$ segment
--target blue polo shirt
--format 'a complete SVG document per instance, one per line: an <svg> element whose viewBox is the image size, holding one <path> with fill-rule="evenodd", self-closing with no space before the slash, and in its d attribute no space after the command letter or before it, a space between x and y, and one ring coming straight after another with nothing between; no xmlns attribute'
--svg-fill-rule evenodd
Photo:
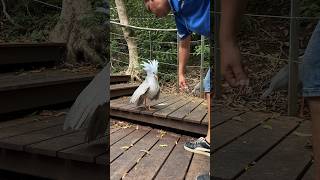
<svg viewBox="0 0 320 180"><path fill-rule="evenodd" d="M177 32L180 39L184 39L185 38L193 32L208 37L210 36L210 0L168 0L174 15L175 15L175 19L177 28Z"/></svg>

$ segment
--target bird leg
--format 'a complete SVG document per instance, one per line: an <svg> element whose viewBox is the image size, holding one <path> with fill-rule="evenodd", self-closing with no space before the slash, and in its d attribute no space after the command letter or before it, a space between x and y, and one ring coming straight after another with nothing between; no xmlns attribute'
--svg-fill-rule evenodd
<svg viewBox="0 0 320 180"><path fill-rule="evenodd" d="M151 108L150 103L148 106L147 103L147 98L145 98L145 108L150 111L153 111L157 109Z"/></svg>
<svg viewBox="0 0 320 180"><path fill-rule="evenodd" d="M147 100L145 96L144 99L144 106L146 110L148 109L147 106Z"/></svg>

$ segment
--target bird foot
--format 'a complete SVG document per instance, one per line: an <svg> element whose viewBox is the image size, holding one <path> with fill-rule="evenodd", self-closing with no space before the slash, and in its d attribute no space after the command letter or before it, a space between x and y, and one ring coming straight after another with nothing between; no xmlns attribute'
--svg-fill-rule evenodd
<svg viewBox="0 0 320 180"><path fill-rule="evenodd" d="M150 106L149 105L147 109L150 111L153 111L157 109L153 108L150 108L152 107Z"/></svg>

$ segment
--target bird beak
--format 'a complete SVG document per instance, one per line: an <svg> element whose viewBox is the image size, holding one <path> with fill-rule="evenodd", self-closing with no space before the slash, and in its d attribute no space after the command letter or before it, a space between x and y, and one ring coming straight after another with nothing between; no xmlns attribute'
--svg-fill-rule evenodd
<svg viewBox="0 0 320 180"><path fill-rule="evenodd" d="M156 74L155 76L156 80L158 80L158 76Z"/></svg>

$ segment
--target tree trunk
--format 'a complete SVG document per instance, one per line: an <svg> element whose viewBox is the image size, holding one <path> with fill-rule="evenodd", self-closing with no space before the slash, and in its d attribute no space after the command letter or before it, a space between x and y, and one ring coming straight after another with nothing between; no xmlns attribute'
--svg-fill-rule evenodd
<svg viewBox="0 0 320 180"><path fill-rule="evenodd" d="M139 80L141 79L138 77L139 71L138 52L137 49L137 44L134 38L133 39L133 34L134 34L132 30L126 27L122 27L123 34L128 46L129 56L129 64L126 74L131 75L131 79L135 78ZM128 25L129 25L129 22L127 13L125 5L123 0L115 0L115 2L119 19L121 24Z"/></svg>
<svg viewBox="0 0 320 180"><path fill-rule="evenodd" d="M72 63L79 62L90 62L94 63L101 64L105 62L105 57L109 57L109 27L106 23L109 17L108 14L104 14L103 12L98 12L94 10L98 7L93 7L94 5L92 0L63 0L62 9L59 21L51 32L49 36L50 41L55 42L63 42L67 44L67 49L66 60ZM98 22L97 17L101 17L106 18L102 21ZM105 5L107 5L105 0L104 1ZM101 1L102 5L102 0L97 1Z"/></svg>

